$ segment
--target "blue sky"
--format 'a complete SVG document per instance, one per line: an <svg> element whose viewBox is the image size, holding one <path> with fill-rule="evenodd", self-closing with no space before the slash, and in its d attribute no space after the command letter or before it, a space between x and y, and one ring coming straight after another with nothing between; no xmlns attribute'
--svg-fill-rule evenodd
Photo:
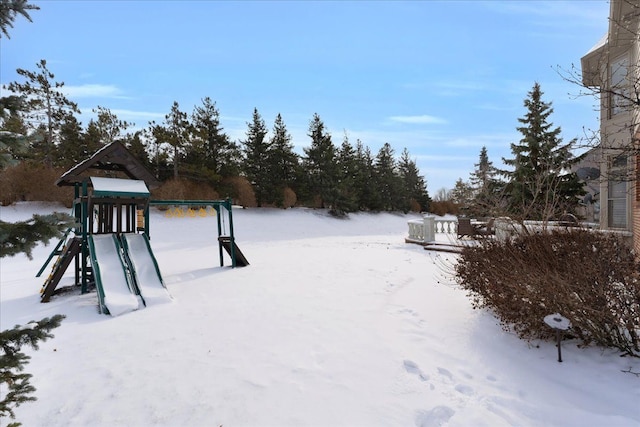
<svg viewBox="0 0 640 427"><path fill-rule="evenodd" d="M375 152L388 141L399 155L405 146L416 160L433 196L440 188L452 188L458 178L468 179L483 144L495 166L501 166L501 157L510 157L509 143L519 141L518 120L525 113L523 102L535 81L541 84L545 100L553 102L552 122L562 128L565 141L584 135L583 128L598 129L594 99L575 96L580 89L560 78L555 67L579 66L580 58L607 32L608 1L412 1L408 2L362 1L81 1L31 0L42 9L32 13L33 24L19 17L9 39L0 38L0 82L5 84L18 79L16 68L34 69L38 61L45 58L57 81L64 81L67 96L78 103L86 123L96 106L103 106L142 129L151 119L161 122L175 100L188 114L207 96L216 102L224 129L235 140L243 139L254 108L258 109L270 130L276 115L280 112L299 153L311 143L306 131L314 112L319 114L339 147L346 133L352 143L359 139Z"/></svg>

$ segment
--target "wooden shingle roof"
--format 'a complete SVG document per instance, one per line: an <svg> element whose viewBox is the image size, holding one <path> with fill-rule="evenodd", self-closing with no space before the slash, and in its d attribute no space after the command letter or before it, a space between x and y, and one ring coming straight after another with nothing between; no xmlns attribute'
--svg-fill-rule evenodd
<svg viewBox="0 0 640 427"><path fill-rule="evenodd" d="M161 183L145 167L141 162L130 153L122 143L118 142L112 142L99 150L90 157L72 168L61 176L55 183L57 186L71 186L77 183L82 183L87 177L86 171L90 169L102 170L118 172L122 172L131 179L142 180L147 184L148 188L152 189L158 187Z"/></svg>

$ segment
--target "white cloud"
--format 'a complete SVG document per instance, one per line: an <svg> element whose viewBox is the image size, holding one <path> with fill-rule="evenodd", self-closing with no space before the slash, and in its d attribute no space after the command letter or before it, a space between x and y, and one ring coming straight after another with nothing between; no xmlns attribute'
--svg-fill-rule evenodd
<svg viewBox="0 0 640 427"><path fill-rule="evenodd" d="M113 85L93 84L84 84L86 85L72 86L63 85L62 91L67 97L74 98L98 97L111 98L118 98L123 99L127 98L122 93L121 89Z"/></svg>
<svg viewBox="0 0 640 427"><path fill-rule="evenodd" d="M415 116L393 116L389 117L389 120L402 123L415 124L443 124L448 122L444 119L429 115L419 115Z"/></svg>
<svg viewBox="0 0 640 427"><path fill-rule="evenodd" d="M149 119L164 118L166 114L162 113L143 111L138 111L122 109L110 109L111 112L119 117L138 118Z"/></svg>

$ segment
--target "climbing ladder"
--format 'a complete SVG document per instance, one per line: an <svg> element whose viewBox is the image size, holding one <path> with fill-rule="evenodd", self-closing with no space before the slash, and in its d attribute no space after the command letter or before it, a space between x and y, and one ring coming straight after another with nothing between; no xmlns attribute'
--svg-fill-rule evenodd
<svg viewBox="0 0 640 427"><path fill-rule="evenodd" d="M58 257L53 266L50 274L44 283L41 290L41 302L48 302L53 294L59 282L72 260L80 253L81 247L81 238L77 237L74 237L67 241L66 239L60 240L63 244L62 249L59 249L60 244L56 247L43 267L38 274L37 277L39 277L42 271L53 257L53 256L58 255Z"/></svg>

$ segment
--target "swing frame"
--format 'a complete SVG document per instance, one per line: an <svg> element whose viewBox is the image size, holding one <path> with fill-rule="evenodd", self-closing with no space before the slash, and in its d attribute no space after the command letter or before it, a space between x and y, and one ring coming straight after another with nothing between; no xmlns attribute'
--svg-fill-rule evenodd
<svg viewBox="0 0 640 427"><path fill-rule="evenodd" d="M149 206L212 206L216 212L217 221L218 243L220 266L224 266L223 246L221 237L225 237L230 240L231 244L230 246L231 266L234 269L237 265L236 258L234 230L233 224L232 207L232 202L230 198L223 200L150 200L144 211L145 223L148 237L151 239L149 227ZM224 216L222 211L223 207L226 210L229 224L229 234L222 234L227 232L225 226L223 230Z"/></svg>

